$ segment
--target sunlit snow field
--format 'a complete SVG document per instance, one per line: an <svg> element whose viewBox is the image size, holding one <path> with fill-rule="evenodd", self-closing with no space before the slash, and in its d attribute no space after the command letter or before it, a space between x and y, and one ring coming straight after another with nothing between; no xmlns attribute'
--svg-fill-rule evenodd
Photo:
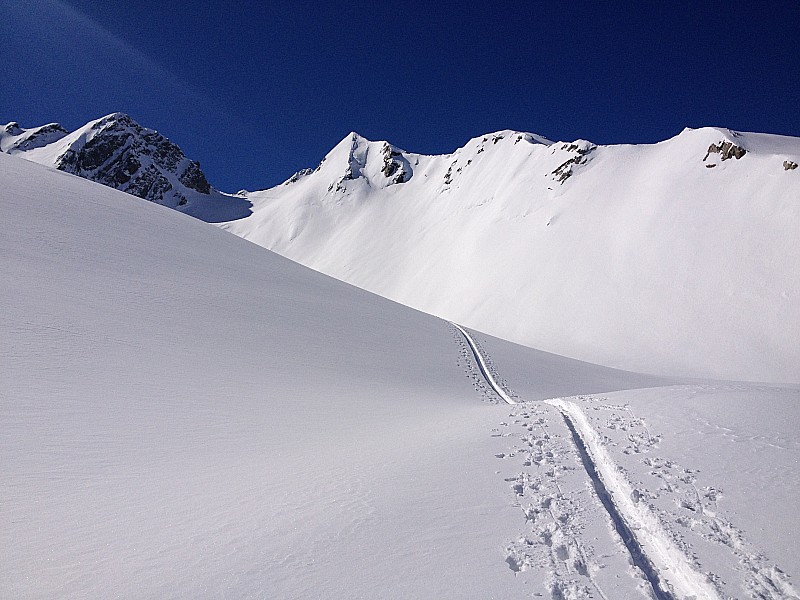
<svg viewBox="0 0 800 600"><path fill-rule="evenodd" d="M518 405L503 404L481 373L462 335L448 323L329 278L207 224L75 177L0 153L0 296L5 311L0 321L0 596L11 598L514 598L647 598L652 593L598 499L558 406L541 401L558 397L585 416L586 438L599 464L630 488L629 504L653 517L654 529L640 532L645 545L663 535L678 552L661 575L675 591L686 584L669 579L682 570L705 586L699 598L796 598L792 582L800 570L794 546L800 527L794 506L798 492L798 387L657 377L609 369L526 348L474 332L492 374Z"/></svg>

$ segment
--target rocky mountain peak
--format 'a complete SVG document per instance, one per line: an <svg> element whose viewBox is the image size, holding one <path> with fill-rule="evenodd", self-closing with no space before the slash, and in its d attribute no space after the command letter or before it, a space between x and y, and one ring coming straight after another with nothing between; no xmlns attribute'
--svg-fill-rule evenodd
<svg viewBox="0 0 800 600"><path fill-rule="evenodd" d="M360 181L359 185L364 185L379 189L409 181L414 173L406 152L384 141L371 141L355 132L351 132L334 147L315 171L325 170L332 175L332 180L328 188L329 192L338 193L347 190L349 181ZM309 173L307 170L294 175L291 181L296 181Z"/></svg>
<svg viewBox="0 0 800 600"><path fill-rule="evenodd" d="M241 196L228 195L213 189L202 170L199 162L187 158L179 146L157 131L142 126L129 115L121 112L116 112L92 121L72 132L55 123L27 129L14 122L0 126L0 151L81 177L156 203L172 208L210 222L218 222L241 218L250 214L251 203Z"/></svg>
<svg viewBox="0 0 800 600"><path fill-rule="evenodd" d="M171 206L183 206L191 190L205 195L210 193L211 187L197 161L189 160L178 146L155 130L144 128L125 113L112 113L87 125L73 134L71 142L58 157L54 166L59 169L121 190L151 201Z"/></svg>
<svg viewBox="0 0 800 600"><path fill-rule="evenodd" d="M23 131L19 124L19 123L11 121L4 128L5 133L9 135L15 136L23 133Z"/></svg>

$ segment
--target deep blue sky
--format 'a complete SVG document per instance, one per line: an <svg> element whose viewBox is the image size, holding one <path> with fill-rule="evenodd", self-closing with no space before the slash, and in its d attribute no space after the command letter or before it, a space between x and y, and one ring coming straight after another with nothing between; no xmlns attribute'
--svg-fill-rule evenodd
<svg viewBox="0 0 800 600"><path fill-rule="evenodd" d="M301 167L313 166L352 129L371 139L386 139L407 150L425 153L450 152L474 136L504 128L532 131L557 140L585 138L598 143L653 142L675 135L685 126L719 125L741 130L800 135L800 1L775 2L653 2L541 1L486 3L485 8L439 2L267 2L128 0L0 0L0 122L19 121L23 127L58 121L71 130L104 114L120 110L171 138L202 165L212 183L222 190L259 189L281 182Z"/></svg>

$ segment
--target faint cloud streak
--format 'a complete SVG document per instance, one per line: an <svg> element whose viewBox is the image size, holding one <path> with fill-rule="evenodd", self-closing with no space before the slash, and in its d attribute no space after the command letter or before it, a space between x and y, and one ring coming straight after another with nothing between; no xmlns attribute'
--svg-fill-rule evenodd
<svg viewBox="0 0 800 600"><path fill-rule="evenodd" d="M39 2L51 5L54 11L58 12L75 25L76 30L82 30L104 44L107 48L115 51L125 60L137 66L140 70L148 73L174 89L186 94L194 100L203 102L206 106L210 107L211 103L209 99L195 89L188 83L170 71L161 64L110 30L87 14L63 0L39 0Z"/></svg>

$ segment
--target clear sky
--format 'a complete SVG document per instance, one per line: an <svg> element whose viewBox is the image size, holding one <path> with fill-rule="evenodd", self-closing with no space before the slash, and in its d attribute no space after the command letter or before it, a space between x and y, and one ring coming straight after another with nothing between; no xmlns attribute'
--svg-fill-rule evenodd
<svg viewBox="0 0 800 600"><path fill-rule="evenodd" d="M109 0L0 0L0 122L19 121L23 128L57 120L70 130L110 112L125 111L142 124L161 131L201 163L211 183L224 191L265 188L285 180L297 169L314 165L351 130L420 153L449 153L472 137L502 128L529 131L557 140L588 139L599 144L653 142L675 135L686 126L720 125L734 129L800 136L800 1L771 2L547 1L466 3L383 1L324 2Z"/></svg>

